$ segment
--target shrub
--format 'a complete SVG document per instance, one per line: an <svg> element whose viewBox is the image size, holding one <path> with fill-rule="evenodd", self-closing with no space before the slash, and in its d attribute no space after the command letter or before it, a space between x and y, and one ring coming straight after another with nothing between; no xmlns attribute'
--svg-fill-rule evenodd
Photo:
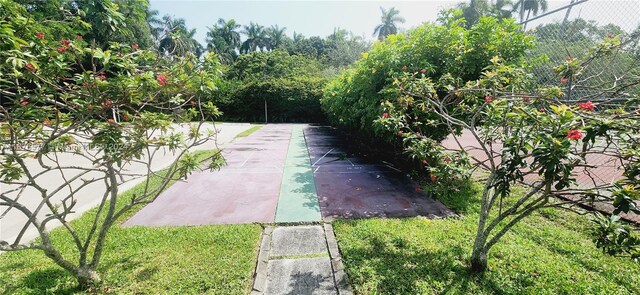
<svg viewBox="0 0 640 295"><path fill-rule="evenodd" d="M256 52L241 56L228 71L227 75L229 79L219 92L221 108L226 120L243 121L264 121L265 105L266 102L269 122L315 122L322 121L323 117L319 102L322 96L322 91L326 80L322 76L322 66L314 59L302 56L292 56L284 51L273 51L271 52Z"/></svg>
<svg viewBox="0 0 640 295"><path fill-rule="evenodd" d="M386 112L390 112L393 105L403 103L394 82L395 77L403 72L414 73L418 76L429 78L433 80L450 79L453 85L460 86L467 81L478 79L482 70L489 65L492 57L497 56L508 63L522 63L525 50L533 47L533 40L519 31L519 26L511 19L500 20L490 17L481 18L477 24L468 29L464 28L464 20L455 20L455 14L441 16L441 24L426 23L404 35L391 35L385 41L374 44L373 49L363 55L353 68L345 72L327 85L321 104L331 123L374 140L391 144L398 141L398 134L392 134L373 122ZM412 116L409 126L424 135L437 140L443 139L448 133L445 127L435 123L435 117L427 111L414 108L403 109L395 108ZM446 93L447 89L438 89L439 93ZM388 104L381 103L388 100Z"/></svg>

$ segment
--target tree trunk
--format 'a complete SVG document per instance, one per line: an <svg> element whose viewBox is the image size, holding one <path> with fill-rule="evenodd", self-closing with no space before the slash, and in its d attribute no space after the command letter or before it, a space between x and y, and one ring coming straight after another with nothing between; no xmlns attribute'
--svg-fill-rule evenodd
<svg viewBox="0 0 640 295"><path fill-rule="evenodd" d="M487 255L486 250L482 247L475 247L474 245L474 247L471 259L471 270L472 272L477 273L484 272L487 268Z"/></svg>
<svg viewBox="0 0 640 295"><path fill-rule="evenodd" d="M76 274L76 277L78 281L79 287L83 290L90 289L88 288L94 287L100 283L101 279L99 275L96 270L88 266L84 266L79 268Z"/></svg>
<svg viewBox="0 0 640 295"><path fill-rule="evenodd" d="M525 22L523 27L523 31L527 31L526 30L530 16L531 12L531 10L528 10L527 16L526 18L526 22Z"/></svg>

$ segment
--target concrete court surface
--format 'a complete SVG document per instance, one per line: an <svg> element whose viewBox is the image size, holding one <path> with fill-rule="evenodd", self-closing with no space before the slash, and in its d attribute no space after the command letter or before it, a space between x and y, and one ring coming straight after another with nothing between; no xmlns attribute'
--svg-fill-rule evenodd
<svg viewBox="0 0 640 295"><path fill-rule="evenodd" d="M304 130L310 156L323 219L330 220L338 218L397 217L424 216L431 218L446 217L455 215L452 211L438 201L432 199L417 191L418 185L403 172L387 163L380 160L364 158L356 151L351 148L347 139L340 135L336 129L329 127L318 127L310 126Z"/></svg>
<svg viewBox="0 0 640 295"><path fill-rule="evenodd" d="M20 212L14 209L7 211L7 207L0 206L0 239L12 243L27 222L27 218ZM93 192L104 192L104 182L93 182L76 193L78 203L74 209L75 213L71 214L68 219L76 218L86 211L94 207L99 203L102 193ZM204 129L218 129L217 142L219 147L223 147L235 138L238 133L251 128L250 124L224 123L213 124L205 123ZM91 168L91 164L86 158L70 153L59 153L60 161L65 164ZM59 173L51 172L44 175L39 184L51 191L65 182ZM170 164L176 157L171 153L157 153L151 166L154 171L160 170ZM20 200L30 208L36 208L41 200L40 195L33 188L27 188ZM134 175L146 172L146 167L138 163L132 163L124 166L123 170ZM141 182L143 178L128 177L119 187L122 192ZM29 227L20 242L27 242L37 236L37 231ZM31 162L27 162L27 166L32 173L43 171L35 159ZM80 170L66 170L65 176L68 180L80 173ZM62 199L68 194L69 190L63 190L54 196L54 201ZM195 149L215 149L215 143L209 142ZM0 192L11 190L11 186L1 185ZM101 177L101 174L92 173L83 178ZM38 217L42 217L51 212L43 209ZM175 125L176 130L189 130L184 126ZM49 228L56 227L57 223L51 222ZM70 184L74 188L78 186L80 182Z"/></svg>
<svg viewBox="0 0 640 295"><path fill-rule="evenodd" d="M269 223L273 222L281 186L284 164L286 159L292 129L292 125L267 125L247 137L240 138L225 147L223 154L227 162L226 166L215 172L208 171L194 174L184 182L178 182L168 189L156 200L141 210L125 223L126 226L141 225L155 226L172 225L193 225L247 223L258 222Z"/></svg>
<svg viewBox="0 0 640 295"><path fill-rule="evenodd" d="M299 124L269 124L247 137L239 139L225 148L224 154L228 164L219 171L195 173L186 181L177 183L127 221L125 225L167 226L246 223L287 223L316 222L338 218L393 217L426 216L431 218L453 216L453 212L440 203L416 191L418 185L399 170L385 163L365 159L350 151L346 140L338 135L335 129L328 127L317 127Z"/></svg>
<svg viewBox="0 0 640 295"><path fill-rule="evenodd" d="M143 225L150 226L165 226L252 223L319 222L321 218L311 167L303 133L303 125L277 124L269 124L247 137L238 139L224 149L224 156L228 164L219 171L206 171L192 175L188 180L174 184L157 199L125 222L125 226Z"/></svg>

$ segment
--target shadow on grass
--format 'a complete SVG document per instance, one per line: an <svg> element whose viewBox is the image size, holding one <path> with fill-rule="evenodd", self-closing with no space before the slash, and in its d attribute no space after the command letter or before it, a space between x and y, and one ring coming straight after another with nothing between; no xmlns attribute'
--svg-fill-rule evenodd
<svg viewBox="0 0 640 295"><path fill-rule="evenodd" d="M55 289L55 294L73 294L79 291L74 279L70 275L69 273L62 269L56 268L49 268L45 269L32 271L24 277L20 286L31 291L26 294L41 294L47 290ZM63 285L62 281L74 281L69 287L59 289L61 285ZM16 291L24 292L20 290L5 290L5 294L12 294Z"/></svg>
<svg viewBox="0 0 640 295"><path fill-rule="evenodd" d="M153 276L159 272L159 268L157 267L153 267L149 268L145 268L140 271L136 274L136 279L138 282L147 281L153 277Z"/></svg>
<svg viewBox="0 0 640 295"><path fill-rule="evenodd" d="M368 246L355 249L341 249L343 259L348 264L367 266L356 270L347 268L349 280L354 282L356 286L363 286L365 290L357 290L361 293L366 294L372 293L381 294L420 294L424 293L447 294L469 294L477 292L479 288L490 294L504 294L508 293L482 274L471 273L468 267L467 259L468 249L458 246L448 247L437 250L421 249L417 251L411 247L411 243L400 237L393 237L386 240L375 237L369 240ZM369 284L375 279L375 285Z"/></svg>

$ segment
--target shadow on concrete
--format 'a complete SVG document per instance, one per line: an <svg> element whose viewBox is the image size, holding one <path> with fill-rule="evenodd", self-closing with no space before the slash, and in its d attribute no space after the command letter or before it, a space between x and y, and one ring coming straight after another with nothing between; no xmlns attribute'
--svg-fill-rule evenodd
<svg viewBox="0 0 640 295"><path fill-rule="evenodd" d="M331 290L335 294L335 290L325 287L323 288L322 284L323 282L331 280L331 284L333 284L331 277L327 277L320 274L315 274L312 272L300 272L292 275L290 285L291 291L285 294L290 295L311 295L320 293L321 294L330 294Z"/></svg>
<svg viewBox="0 0 640 295"><path fill-rule="evenodd" d="M311 209L317 212L319 211L318 202L316 195L316 189L312 173L295 173L293 181L301 185L300 187L293 190L294 193L299 193L304 195L304 200L303 207Z"/></svg>

